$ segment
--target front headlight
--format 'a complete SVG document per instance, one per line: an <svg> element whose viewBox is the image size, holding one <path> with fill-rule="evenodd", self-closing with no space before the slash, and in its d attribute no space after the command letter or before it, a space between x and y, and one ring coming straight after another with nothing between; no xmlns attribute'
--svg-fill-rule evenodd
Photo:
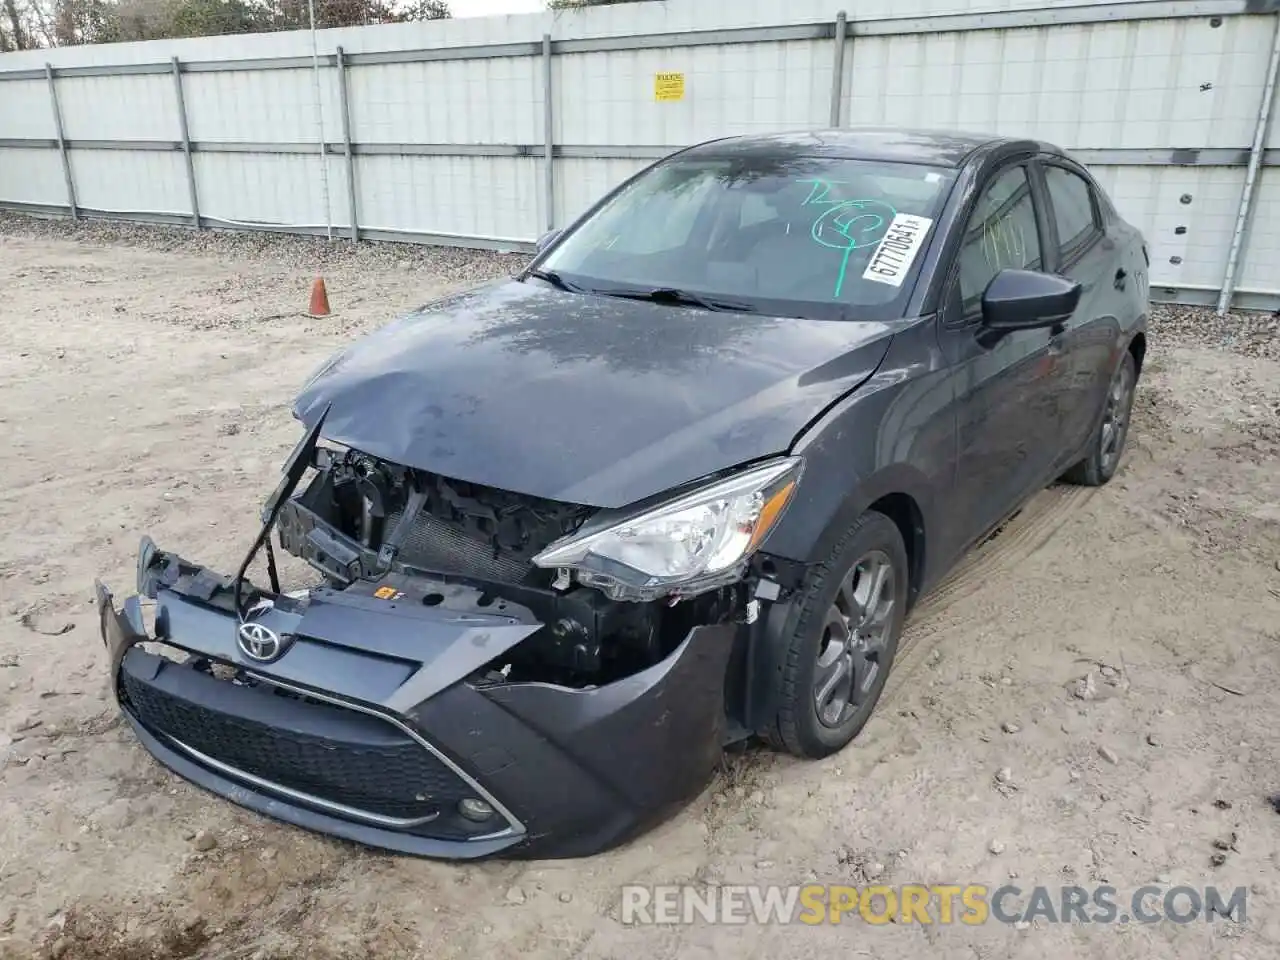
<svg viewBox="0 0 1280 960"><path fill-rule="evenodd" d="M575 569L581 582L599 586L616 598L647 599L667 593L691 594L738 579L747 558L756 551L782 515L794 492L803 464L799 458L785 458L765 463L600 529L580 531L554 543L532 559L539 567Z"/></svg>

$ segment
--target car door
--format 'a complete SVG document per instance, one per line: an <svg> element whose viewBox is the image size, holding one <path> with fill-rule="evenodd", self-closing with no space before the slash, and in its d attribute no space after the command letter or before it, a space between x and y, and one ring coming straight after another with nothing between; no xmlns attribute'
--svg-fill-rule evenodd
<svg viewBox="0 0 1280 960"><path fill-rule="evenodd" d="M1112 370L1112 360L1120 329L1116 309L1123 306L1127 286L1141 282L1122 263L1118 221L1109 225L1091 179L1079 168L1060 157L1045 157L1037 164L1043 183L1044 205L1051 230L1046 259L1052 271L1082 284L1080 303L1063 329L1055 335L1061 352L1062 376L1060 451L1054 465L1066 469L1078 455L1095 428Z"/></svg>
<svg viewBox="0 0 1280 960"><path fill-rule="evenodd" d="M961 245L951 268L938 330L940 347L950 369L956 415L957 445L951 508L953 548L961 549L1013 510L1043 480L1058 448L1058 396L1061 372L1051 351L1052 328L995 333L982 325L982 296L989 283L1003 268L1042 270L1044 231L1039 192L1034 189L1030 160L999 168L982 189L966 225Z"/></svg>

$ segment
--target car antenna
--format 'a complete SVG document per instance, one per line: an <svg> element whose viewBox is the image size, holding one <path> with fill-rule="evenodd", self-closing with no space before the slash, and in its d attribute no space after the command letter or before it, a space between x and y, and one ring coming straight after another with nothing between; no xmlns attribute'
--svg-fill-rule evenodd
<svg viewBox="0 0 1280 960"><path fill-rule="evenodd" d="M242 589L248 567L258 552L265 544L268 551L268 565L273 591L279 594L279 584L269 540L271 530L281 509L311 464L323 425L331 408L329 403L316 421L294 448L282 469L282 478L264 505L262 513L263 523L253 544L243 560L234 578L233 601L238 621L243 623L244 615L241 600Z"/></svg>

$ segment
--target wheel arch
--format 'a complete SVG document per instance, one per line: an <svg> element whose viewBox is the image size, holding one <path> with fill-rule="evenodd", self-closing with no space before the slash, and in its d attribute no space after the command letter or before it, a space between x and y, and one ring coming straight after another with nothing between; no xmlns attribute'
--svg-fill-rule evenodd
<svg viewBox="0 0 1280 960"><path fill-rule="evenodd" d="M928 548L927 498L923 494L926 479L912 468L903 465L885 471L857 487L839 502L819 537L811 543L810 549L792 558L766 551L766 559L777 558L791 574L788 593L779 601L767 604L750 645L751 665L747 673L745 727L758 732L776 712L778 700L774 681L783 666L788 639L803 608L810 569L829 559L856 520L868 512L879 513L888 519L902 535L908 563L908 611L919 596L925 583Z"/></svg>
<svg viewBox="0 0 1280 960"><path fill-rule="evenodd" d="M917 501L909 493L893 492L882 496L868 506L866 510L879 512L892 520L902 536L907 555L909 584L908 589L908 604L914 606L923 585L924 562L927 548L926 531L923 514Z"/></svg>
<svg viewBox="0 0 1280 960"><path fill-rule="evenodd" d="M906 463L889 466L869 477L850 485L826 484L819 495L793 506L778 528L764 545L764 552L802 566L820 563L827 559L846 530L866 511L874 510L890 517L902 535L909 559L910 597L914 604L930 574L929 563L936 559L930 538L937 527L928 479L920 470ZM848 491L840 497L840 489Z"/></svg>
<svg viewBox="0 0 1280 960"><path fill-rule="evenodd" d="M1127 349L1134 359L1136 376L1140 377L1143 367L1147 347L1145 331L1139 330L1133 335L1128 344Z"/></svg>

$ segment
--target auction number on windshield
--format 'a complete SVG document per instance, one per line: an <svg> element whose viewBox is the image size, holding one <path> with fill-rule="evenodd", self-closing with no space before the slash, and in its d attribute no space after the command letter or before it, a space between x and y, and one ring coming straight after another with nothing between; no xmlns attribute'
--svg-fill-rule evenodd
<svg viewBox="0 0 1280 960"><path fill-rule="evenodd" d="M904 213L896 213L863 273L863 279L897 286L901 286L914 261L932 224L932 219Z"/></svg>

